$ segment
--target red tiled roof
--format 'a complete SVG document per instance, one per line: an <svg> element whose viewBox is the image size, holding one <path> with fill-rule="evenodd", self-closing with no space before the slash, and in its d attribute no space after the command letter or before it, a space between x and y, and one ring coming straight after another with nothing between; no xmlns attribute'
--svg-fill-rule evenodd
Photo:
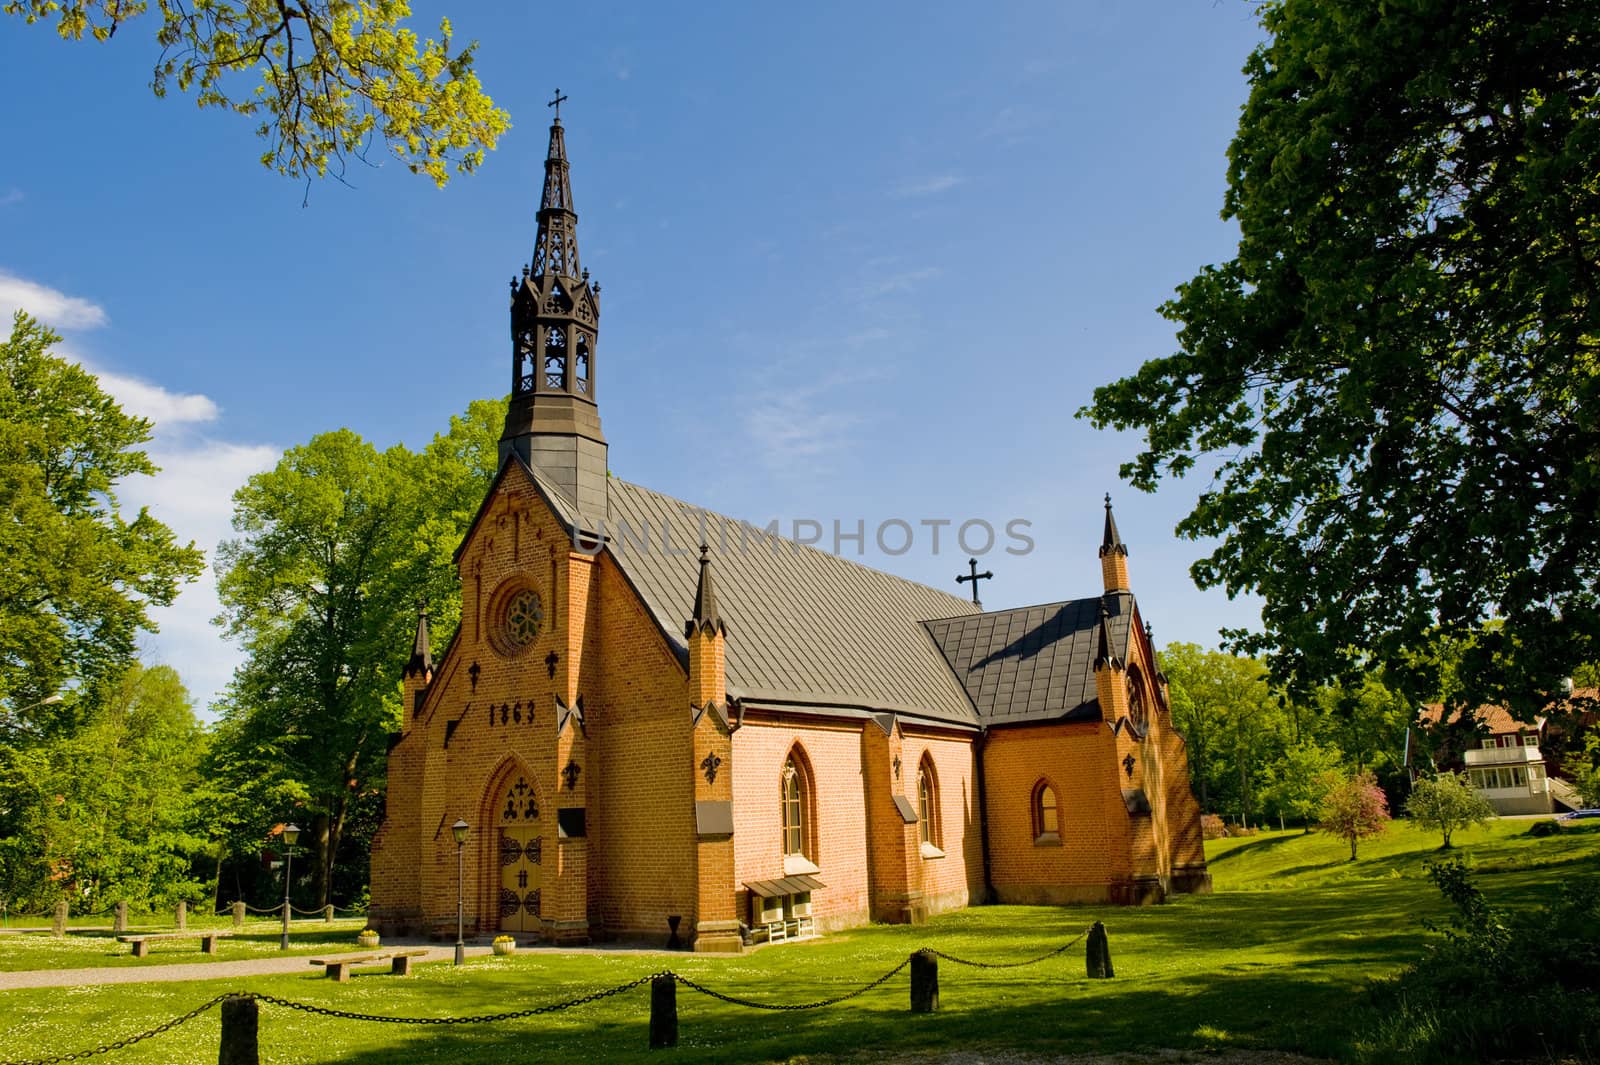
<svg viewBox="0 0 1600 1065"><path fill-rule="evenodd" d="M1485 704L1471 712L1491 735L1513 734L1528 731L1530 724L1516 720L1503 706ZM1423 705L1420 719L1430 725L1440 723L1443 713L1443 705L1435 703ZM1600 698L1600 688L1580 688L1574 690L1568 698L1595 700ZM1531 727L1542 732L1546 719L1542 714ZM1549 710L1560 709L1562 701L1550 704ZM1460 719L1459 713L1451 718L1452 722Z"/></svg>

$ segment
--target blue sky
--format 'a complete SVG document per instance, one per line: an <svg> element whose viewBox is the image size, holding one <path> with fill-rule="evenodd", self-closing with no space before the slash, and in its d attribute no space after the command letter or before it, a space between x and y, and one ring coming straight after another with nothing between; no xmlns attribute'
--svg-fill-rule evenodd
<svg viewBox="0 0 1600 1065"><path fill-rule="evenodd" d="M560 85L584 261L605 288L595 378L616 475L756 523L802 519L869 532L862 561L951 590L968 557L945 533L935 554L926 520L1030 521L1031 554L987 554L984 605L996 608L1097 593L1102 494L1110 490L1130 553L1131 580L1159 639L1215 644L1218 627L1256 624L1257 604L1193 588L1187 565L1205 549L1171 532L1205 483L1191 478L1147 497L1119 484L1115 471L1137 445L1071 417L1097 386L1173 348L1173 330L1155 308L1202 265L1232 256L1236 233L1219 219L1228 145L1246 89L1240 68L1259 35L1249 5L1231 0L1125 0L1112 4L419 4L415 23L426 33L448 9L458 40L478 39L480 77L515 125L477 175L455 178L443 192L391 162L306 188L262 169L249 121L149 94L150 24L130 23L108 44L58 42L51 30L0 20L0 311L23 305L50 320L128 408L156 417L159 476L123 490L210 551L227 532L231 490L289 446L345 425L377 444L421 446L472 399L505 394L510 381L505 283L532 251L552 88ZM165 612L145 656L177 667L204 706L238 658L208 623L218 609L208 576ZM893 518L920 532L906 554L880 555L871 532Z"/></svg>

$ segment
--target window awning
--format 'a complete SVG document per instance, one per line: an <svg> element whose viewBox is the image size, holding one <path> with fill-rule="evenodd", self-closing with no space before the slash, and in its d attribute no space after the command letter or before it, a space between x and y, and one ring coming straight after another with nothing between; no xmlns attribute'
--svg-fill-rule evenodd
<svg viewBox="0 0 1600 1065"><path fill-rule="evenodd" d="M765 898L778 897L812 891L826 887L821 881L810 875L795 875L773 880L746 882L744 886L753 894Z"/></svg>

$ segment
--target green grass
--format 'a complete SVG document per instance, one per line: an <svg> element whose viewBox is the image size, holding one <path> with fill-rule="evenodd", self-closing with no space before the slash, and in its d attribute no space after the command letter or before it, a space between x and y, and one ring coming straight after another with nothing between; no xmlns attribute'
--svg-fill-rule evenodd
<svg viewBox="0 0 1600 1065"><path fill-rule="evenodd" d="M680 1046L677 1055L647 1052L648 988L554 1015L488 1025L405 1027L329 1018L264 1004L261 1021L263 1059L272 1062L430 1065L461 1062L656 1061L676 1056L709 1063L835 1058L962 1047L1017 1047L1039 1054L1126 1051L1157 1046L1193 1051L1227 1047L1284 1049L1325 1056L1346 1055L1368 979L1393 972L1417 956L1426 937L1420 919L1444 916L1446 905L1421 873L1438 840L1399 828L1389 838L1364 844L1360 863L1343 862L1337 841L1290 832L1219 842L1212 851L1219 893L1143 909L983 907L947 915L918 928L875 926L728 958L676 954L524 952L511 959L476 958L463 967L422 965L411 978L361 974L344 986L309 973L238 981L238 986L311 1004L386 1015L443 1017L528 1008L612 986L667 967L720 990L772 1003L824 998L872 980L924 944L964 957L1000 961L1027 958L1075 936L1096 918L1106 921L1117 978L1106 982L1085 979L1081 945L1040 965L1010 970L978 970L940 963L941 1011L932 1015L910 1015L906 974L849 1003L806 1013L776 1013L736 1007L679 988ZM211 981L0 993L0 1060L90 1047L166 1020L235 985ZM1527 901L1549 894L1559 877L1600 874L1600 825L1551 839L1527 838L1525 822L1508 822L1462 836L1458 848L1487 872L1479 881L1496 901ZM182 1028L106 1057L110 1062L215 1062L218 1017L214 1011Z"/></svg>
<svg viewBox="0 0 1600 1065"><path fill-rule="evenodd" d="M133 959L130 945L116 941L116 935L102 927L56 937L47 932L32 931L0 933L0 972L109 967L144 967L154 965L228 961L280 956L281 923L273 920L247 919L243 928L231 936L218 940L217 955L201 954L199 939L152 944L147 958ZM313 954L331 950L354 950L356 934L366 925L363 917L325 923L319 919L297 919L292 923L289 954ZM129 934L172 932L171 917L165 916L129 921ZM212 929L232 930L231 918L190 919L189 930Z"/></svg>

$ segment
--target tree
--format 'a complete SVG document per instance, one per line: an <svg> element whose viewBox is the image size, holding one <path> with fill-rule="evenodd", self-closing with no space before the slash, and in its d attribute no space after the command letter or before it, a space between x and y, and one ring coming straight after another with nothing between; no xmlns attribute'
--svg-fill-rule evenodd
<svg viewBox="0 0 1600 1065"><path fill-rule="evenodd" d="M147 608L172 603L182 585L199 575L203 557L193 544L179 545L168 528L143 509L129 521L117 503L116 489L127 477L157 472L141 445L151 438L151 422L124 414L87 371L49 351L61 339L28 315L18 312L8 340L0 345L0 696L11 703L12 725L49 730L77 701L38 705L70 679L91 687L131 663L138 632L156 630Z"/></svg>
<svg viewBox="0 0 1600 1065"><path fill-rule="evenodd" d="M1549 0L1422 0L1398 5L1356 0L1268 0L1259 11L1269 38L1246 63L1251 89L1232 145L1223 213L1241 230L1235 258L1200 270L1161 311L1179 326L1179 350L1099 389L1081 414L1098 426L1143 430L1145 447L1122 471L1142 490L1199 467L1212 482L1177 528L1189 538L1221 537L1218 548L1192 568L1197 583L1264 597L1264 633L1229 632L1232 647L1268 655L1276 677L1303 689L1376 663L1392 665L1439 638L1467 642L1458 677L1463 703L1499 702L1529 720L1575 664L1600 659L1600 419L1600 64L1600 6ZM1406 693L1419 700L1437 685L1410 676Z"/></svg>
<svg viewBox="0 0 1600 1065"><path fill-rule="evenodd" d="M318 853L312 871L319 906L326 903L326 890L350 805L365 780L381 772L385 738L398 725L400 672L414 611L411 589L396 579L417 497L413 455L398 447L382 454L349 430L338 430L289 450L273 470L255 475L235 494L234 528L241 536L219 546L219 592L227 634L241 641L249 657L234 675L223 709L242 748L275 753L282 763L262 765L263 775L285 774L304 789L309 827L301 839Z"/></svg>
<svg viewBox="0 0 1600 1065"><path fill-rule="evenodd" d="M458 618L460 597L451 560L494 475L503 405L479 400L419 455L399 445L381 453L348 429L322 434L287 452L274 470L254 476L235 496L234 528L240 535L219 548L219 589L227 632L248 652L226 695L212 764L221 787L218 806L232 793L252 796L224 826L232 854L256 848L273 821L304 816L302 842L317 853L311 872L318 905L326 905L348 826L382 784L387 735L399 725L401 671L411 651L418 599L428 602L436 640Z"/></svg>
<svg viewBox="0 0 1600 1065"><path fill-rule="evenodd" d="M451 171L472 172L510 123L484 92L473 69L475 42L453 53L449 19L440 20L440 40L421 40L404 25L411 12L407 0L283 0L274 4L249 0L161 0L151 89L162 98L174 83L181 92L195 91L199 106L223 108L258 120L257 133L267 144L261 163L290 177L342 176L350 156L366 162L369 143L376 134L409 169L445 186ZM5 0L3 10L31 24L55 16L57 32L63 39L107 41L125 25L147 13L147 0ZM262 82L247 93L235 76L257 70Z"/></svg>
<svg viewBox="0 0 1600 1065"><path fill-rule="evenodd" d="M207 846L195 796L207 744L180 678L170 667L133 665L76 696L83 720L23 749L0 747L0 893L45 907L69 890L76 904L98 909L119 900L145 908L198 898L202 887L192 874L192 859Z"/></svg>
<svg viewBox="0 0 1600 1065"><path fill-rule="evenodd" d="M1494 809L1472 786L1466 775L1446 772L1418 779L1405 806L1406 815L1423 827L1439 830L1442 837L1441 850L1452 847L1452 835L1455 830L1480 824L1494 815Z"/></svg>
<svg viewBox="0 0 1600 1065"><path fill-rule="evenodd" d="M1581 752L1572 752L1563 765L1586 808L1600 808L1600 731L1591 731Z"/></svg>
<svg viewBox="0 0 1600 1065"><path fill-rule="evenodd" d="M1175 724L1185 737L1191 760L1191 779L1197 783L1201 809L1227 809L1222 800L1230 799L1243 824L1248 825L1267 760L1264 755L1276 745L1276 737L1281 734L1282 711L1268 691L1264 666L1256 660L1203 649L1193 644L1173 643L1162 652L1161 665L1168 679Z"/></svg>
<svg viewBox="0 0 1600 1065"><path fill-rule="evenodd" d="M1387 799L1370 770L1331 781L1320 808L1320 827L1347 841L1350 846L1350 861L1356 861L1358 841L1382 834L1390 820Z"/></svg>
<svg viewBox="0 0 1600 1065"><path fill-rule="evenodd" d="M1280 759L1267 766L1267 798L1281 816L1302 820L1306 832L1310 832L1310 819L1318 810L1332 781L1336 779L1339 766L1339 753L1336 749L1308 740L1287 748Z"/></svg>

